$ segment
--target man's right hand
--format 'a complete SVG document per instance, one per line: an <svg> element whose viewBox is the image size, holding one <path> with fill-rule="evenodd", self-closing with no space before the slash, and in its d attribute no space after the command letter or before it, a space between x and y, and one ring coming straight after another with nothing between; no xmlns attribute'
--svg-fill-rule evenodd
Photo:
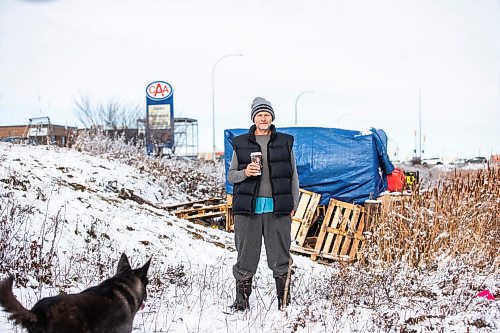
<svg viewBox="0 0 500 333"><path fill-rule="evenodd" d="M248 164L246 168L245 169L245 174L247 177L260 175L259 174L260 172L260 165L257 163L251 162L253 163Z"/></svg>

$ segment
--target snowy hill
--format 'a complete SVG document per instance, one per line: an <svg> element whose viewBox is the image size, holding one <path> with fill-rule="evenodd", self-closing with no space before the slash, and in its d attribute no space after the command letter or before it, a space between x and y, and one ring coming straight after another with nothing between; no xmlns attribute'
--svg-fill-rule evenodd
<svg viewBox="0 0 500 333"><path fill-rule="evenodd" d="M478 276L474 270L456 266L449 262L431 272L420 272L404 267L390 267L385 271L368 271L357 265L342 265L323 266L301 256L293 256L296 268L292 304L286 313L277 311L274 283L263 252L251 300L252 311L236 316L229 316L221 312L233 301L234 289L232 269L236 257L233 234L201 226L176 218L160 207L200 197L208 193L206 186L217 186L214 180L204 181L184 175L190 162L171 160L170 170L186 181L168 181L169 176L148 170L146 165L126 163L119 159L54 147L0 144L0 230L2 238L0 245L0 278L12 273L17 277L13 292L28 309L42 297L64 292L74 293L96 284L113 274L121 252L126 252L135 267L152 257L146 308L138 313L134 322L134 332L393 332L430 332L437 328L446 332L464 331L491 332L499 328L499 302L478 298L465 298L455 293L445 294L439 285L449 280L449 271L459 270L459 283L455 285L458 292L477 282L496 292L500 289L497 270L486 276ZM7 321L5 312L0 312L0 332L22 332ZM398 294L397 287L424 291L414 297ZM134 193L147 202L140 204L119 193ZM433 309L439 303L442 313L427 313L425 307ZM208 167L196 167L199 172L213 173L215 169ZM453 310L457 302L462 308ZM389 280L385 274L392 274Z"/></svg>

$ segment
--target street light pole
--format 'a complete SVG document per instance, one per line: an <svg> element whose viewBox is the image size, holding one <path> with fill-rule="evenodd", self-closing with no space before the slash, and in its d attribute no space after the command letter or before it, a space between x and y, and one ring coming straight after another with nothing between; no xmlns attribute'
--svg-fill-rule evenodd
<svg viewBox="0 0 500 333"><path fill-rule="evenodd" d="M244 56L242 55L244 54L229 54L221 57L216 61L213 67L212 72L212 129L213 135L212 139L213 147L213 154L212 158L214 162L215 161L216 153L215 132L215 70L217 65L224 59L228 57Z"/></svg>
<svg viewBox="0 0 500 333"><path fill-rule="evenodd" d="M337 126L340 126L340 121L343 117L347 116L351 116L351 113L344 113L340 115L337 119Z"/></svg>
<svg viewBox="0 0 500 333"><path fill-rule="evenodd" d="M419 158L421 164L422 154L422 130L421 111L421 89L419 89L418 103L419 115Z"/></svg>
<svg viewBox="0 0 500 333"><path fill-rule="evenodd" d="M297 125L297 107L299 98L303 95L307 93L311 93L315 91L312 90L308 90L301 92L297 97L295 103L295 125Z"/></svg>

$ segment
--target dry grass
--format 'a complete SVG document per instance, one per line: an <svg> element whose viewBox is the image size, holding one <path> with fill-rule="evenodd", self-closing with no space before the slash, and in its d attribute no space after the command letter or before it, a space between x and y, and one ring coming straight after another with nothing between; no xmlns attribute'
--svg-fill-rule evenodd
<svg viewBox="0 0 500 333"><path fill-rule="evenodd" d="M435 187L426 189L418 188L409 196L384 199L379 220L373 226L365 257L369 261L387 264L396 261L403 261L415 267L428 267L445 257L468 257L469 264L479 268L490 265L497 261L500 236L500 168L497 166L475 171L453 172L441 179Z"/></svg>

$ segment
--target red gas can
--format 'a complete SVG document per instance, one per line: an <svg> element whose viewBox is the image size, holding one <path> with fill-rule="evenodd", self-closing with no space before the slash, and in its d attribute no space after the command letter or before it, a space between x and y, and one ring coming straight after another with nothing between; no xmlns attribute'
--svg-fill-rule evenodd
<svg viewBox="0 0 500 333"><path fill-rule="evenodd" d="M398 168L395 168L391 174L387 175L388 189L391 192L402 192L404 188L405 182L405 175L404 171Z"/></svg>

